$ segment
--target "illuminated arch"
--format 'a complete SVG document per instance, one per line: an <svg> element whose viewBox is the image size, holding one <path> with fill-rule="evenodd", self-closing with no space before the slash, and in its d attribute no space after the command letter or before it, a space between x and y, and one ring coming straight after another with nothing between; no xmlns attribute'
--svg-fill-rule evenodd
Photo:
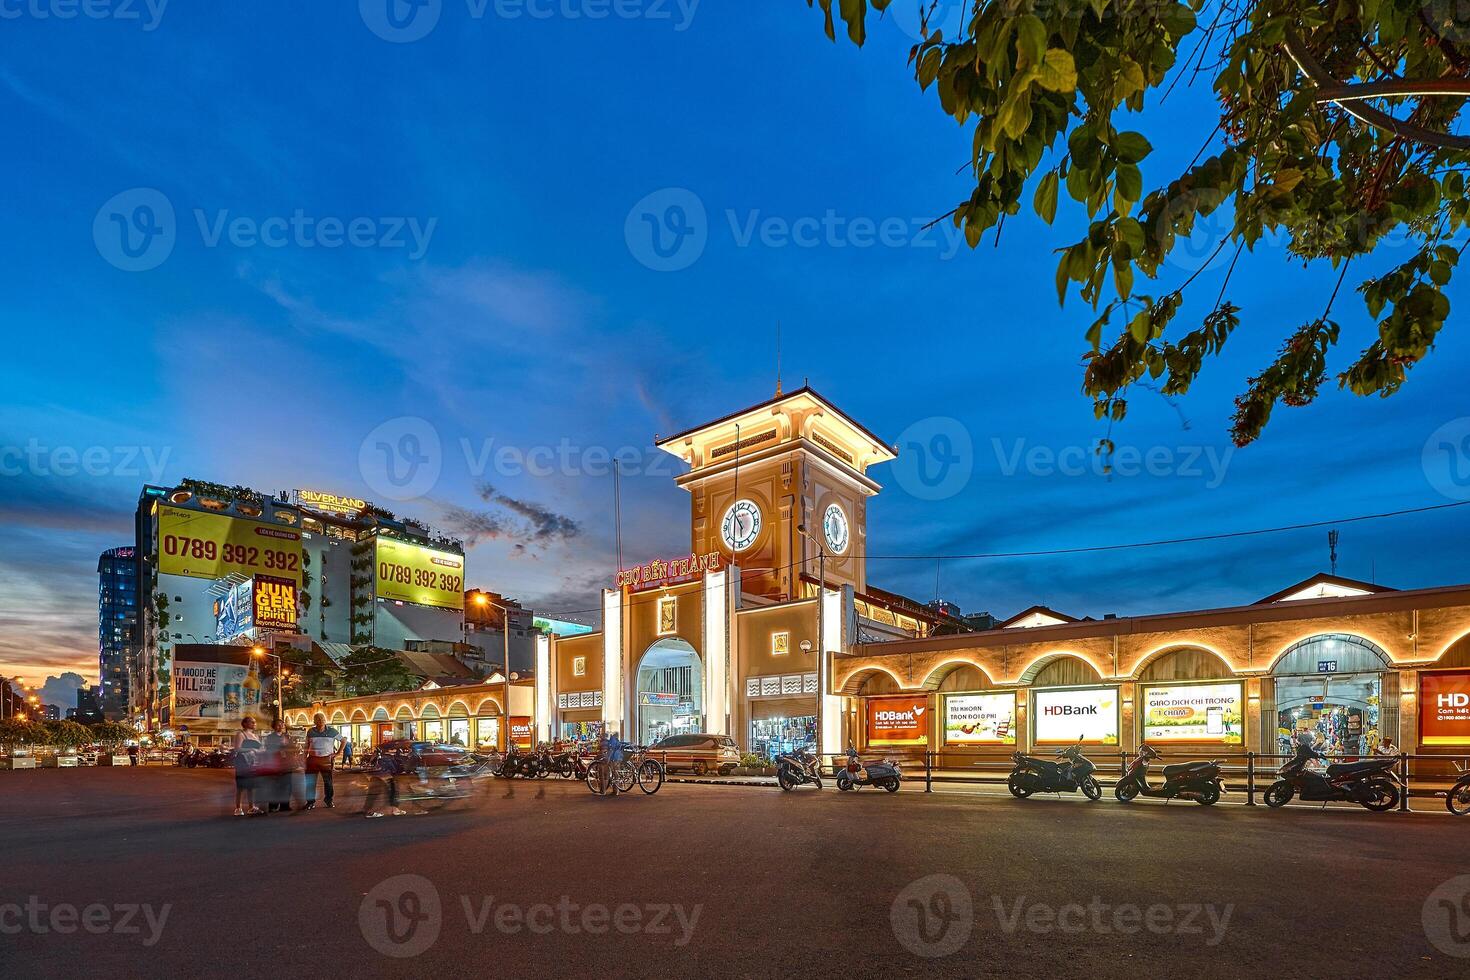
<svg viewBox="0 0 1470 980"><path fill-rule="evenodd" d="M857 668L843 680L837 688L839 693L850 695L857 695L866 681L880 673L888 675L901 689L908 689L904 681L890 669L881 665L871 665L864 667Z"/></svg>
<svg viewBox="0 0 1470 980"><path fill-rule="evenodd" d="M984 687L993 687L996 683L987 669L983 665L972 660L961 658L951 658L935 664L920 684L921 689L931 691L938 690L941 684L956 670L967 667L977 670L984 679Z"/></svg>
<svg viewBox="0 0 1470 980"><path fill-rule="evenodd" d="M1436 664L1444 666L1470 666L1470 629L1446 643L1434 658Z"/></svg>
<svg viewBox="0 0 1470 980"><path fill-rule="evenodd" d="M467 704L463 699L457 699L450 703L444 713L446 717L455 716L456 706L464 717L470 714Z"/></svg>
<svg viewBox="0 0 1470 980"><path fill-rule="evenodd" d="M1102 682L1105 676L1103 670L1087 656L1073 651L1054 651L1040 655L1020 673L1019 682L1026 685L1032 684L1044 669L1058 662L1070 660L1080 663L1094 676L1085 683Z"/></svg>
<svg viewBox="0 0 1470 980"><path fill-rule="evenodd" d="M405 721L412 721L416 719L416 716L411 705L407 703L402 703L395 709L394 716L394 720Z"/></svg>
<svg viewBox="0 0 1470 980"><path fill-rule="evenodd" d="M386 707L380 705L374 709L371 718L372 721L390 721L391 717Z"/></svg>
<svg viewBox="0 0 1470 980"><path fill-rule="evenodd" d="M352 714L350 720L354 722L364 722L368 721L368 715L365 709L361 707L357 707Z"/></svg>
<svg viewBox="0 0 1470 980"><path fill-rule="evenodd" d="M1140 679L1145 671L1154 664L1168 656L1187 651L1192 651L1208 655L1219 663L1221 669L1220 676L1224 677L1236 675L1237 671L1220 651L1207 645L1195 642L1180 642L1163 645L1148 653L1135 665L1129 677Z"/></svg>
<svg viewBox="0 0 1470 980"><path fill-rule="evenodd" d="M1331 640L1345 642L1361 649L1375 658L1384 669L1394 668L1393 660L1384 647L1369 637L1354 632L1340 631L1329 631L1309 634L1292 642L1282 649L1273 659L1268 669L1274 675L1288 657L1299 652L1310 644Z"/></svg>
<svg viewBox="0 0 1470 980"><path fill-rule="evenodd" d="M484 708L486 704L490 704L494 706L494 715L498 716L503 713L503 709L499 699L493 695L485 695L477 704L473 715L480 716L484 715Z"/></svg>
<svg viewBox="0 0 1470 980"><path fill-rule="evenodd" d="M330 719L331 723L346 723L348 719L345 711L339 708L332 712Z"/></svg>
<svg viewBox="0 0 1470 980"><path fill-rule="evenodd" d="M418 715L419 719L434 720L444 717L440 709L438 704L431 700L429 700L421 703Z"/></svg>

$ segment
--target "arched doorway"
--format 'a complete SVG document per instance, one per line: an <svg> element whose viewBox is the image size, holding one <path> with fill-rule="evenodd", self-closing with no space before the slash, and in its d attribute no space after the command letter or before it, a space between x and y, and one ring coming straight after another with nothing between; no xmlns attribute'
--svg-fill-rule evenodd
<svg viewBox="0 0 1470 980"><path fill-rule="evenodd" d="M1321 743L1328 753L1348 757L1371 753L1385 735L1398 740L1398 674L1390 669L1390 656L1375 643L1357 635L1338 633L1310 636L1285 649L1273 667L1272 704L1263 706L1263 714L1275 720L1274 750L1289 755L1302 737Z"/></svg>
<svg viewBox="0 0 1470 980"><path fill-rule="evenodd" d="M638 666L636 681L636 717L637 741L643 744L651 744L669 735L704 731L703 668L699 655L691 645L681 639L671 638L657 641L648 648Z"/></svg>

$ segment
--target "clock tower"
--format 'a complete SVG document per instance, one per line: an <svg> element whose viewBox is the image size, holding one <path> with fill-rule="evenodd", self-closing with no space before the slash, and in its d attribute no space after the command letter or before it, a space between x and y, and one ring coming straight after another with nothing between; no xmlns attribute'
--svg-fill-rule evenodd
<svg viewBox="0 0 1470 980"><path fill-rule="evenodd" d="M675 481L691 493L691 544L694 554L719 553L724 560L741 567L742 592L780 601L815 595L819 553L826 553L825 574L829 586L846 584L865 592L866 504L881 487L867 475L867 467L895 459L895 450L807 386L690 430L656 440L657 447L678 457L691 467Z"/></svg>

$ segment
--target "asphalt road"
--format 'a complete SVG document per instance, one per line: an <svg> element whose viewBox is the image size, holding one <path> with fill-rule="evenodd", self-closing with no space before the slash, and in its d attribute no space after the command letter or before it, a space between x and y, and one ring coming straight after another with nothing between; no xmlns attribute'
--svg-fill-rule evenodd
<svg viewBox="0 0 1470 980"><path fill-rule="evenodd" d="M574 782L494 782L463 809L366 821L350 776L336 810L244 819L231 817L229 773L167 769L0 771L0 976L238 977L514 976L881 976L1156 977L1320 976L1459 977L1470 975L1470 823L1444 815L1257 809L1039 799L1026 802L906 787L898 794L670 784L654 797L597 798Z"/></svg>

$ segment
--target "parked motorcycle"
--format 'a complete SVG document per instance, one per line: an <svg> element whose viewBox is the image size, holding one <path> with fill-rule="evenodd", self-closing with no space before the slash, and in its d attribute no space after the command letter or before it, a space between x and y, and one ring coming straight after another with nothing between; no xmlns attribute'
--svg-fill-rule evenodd
<svg viewBox="0 0 1470 980"><path fill-rule="evenodd" d="M1279 779L1264 792L1264 803L1273 808L1284 806L1297 796L1304 802L1326 802L1339 801L1354 802L1373 812L1386 812L1398 805L1401 796L1394 769L1398 761L1395 757L1374 758L1352 763L1330 763L1323 772L1309 765L1315 759L1327 760L1327 756L1313 747L1300 745L1294 759L1282 766L1278 773Z"/></svg>
<svg viewBox="0 0 1470 980"><path fill-rule="evenodd" d="M524 752L512 744L504 756L497 774L504 778L513 778L517 776L525 778L535 778L539 775L544 775L538 754L528 752Z"/></svg>
<svg viewBox="0 0 1470 980"><path fill-rule="evenodd" d="M817 759L810 753L799 749L786 753L779 754L776 758L777 778L778 784L784 791L790 791L797 786L811 783L821 790L822 784Z"/></svg>
<svg viewBox="0 0 1470 980"><path fill-rule="evenodd" d="M839 770L836 777L838 789L845 791L873 785L894 793L898 790L902 779L902 773L898 764L888 759L877 762L862 763L854 747L850 744L847 750L847 761L845 766Z"/></svg>
<svg viewBox="0 0 1470 980"><path fill-rule="evenodd" d="M1191 800L1207 807L1217 802L1224 791L1221 775L1221 765L1219 760L1190 762L1163 766L1164 782L1155 786L1149 782L1149 764L1161 757L1156 750L1144 743L1116 786L1113 794L1121 802L1130 802L1139 796L1167 799L1177 798Z"/></svg>
<svg viewBox="0 0 1470 980"><path fill-rule="evenodd" d="M1079 790L1090 800L1098 801L1103 791L1094 776L1097 767L1083 756L1081 742L1075 745L1055 752L1059 761L1054 762L1016 752L1012 756L1015 767L1009 777L1007 785L1010 792L1019 799L1025 799L1037 792L1073 792Z"/></svg>
<svg viewBox="0 0 1470 980"><path fill-rule="evenodd" d="M1447 794L1446 803L1448 810L1453 814L1459 816L1470 814L1470 767L1461 767L1455 764L1461 775Z"/></svg>
<svg viewBox="0 0 1470 980"><path fill-rule="evenodd" d="M565 778L585 779L588 771L587 763L583 758L580 749L572 748L556 754L553 758L553 766L556 773Z"/></svg>

